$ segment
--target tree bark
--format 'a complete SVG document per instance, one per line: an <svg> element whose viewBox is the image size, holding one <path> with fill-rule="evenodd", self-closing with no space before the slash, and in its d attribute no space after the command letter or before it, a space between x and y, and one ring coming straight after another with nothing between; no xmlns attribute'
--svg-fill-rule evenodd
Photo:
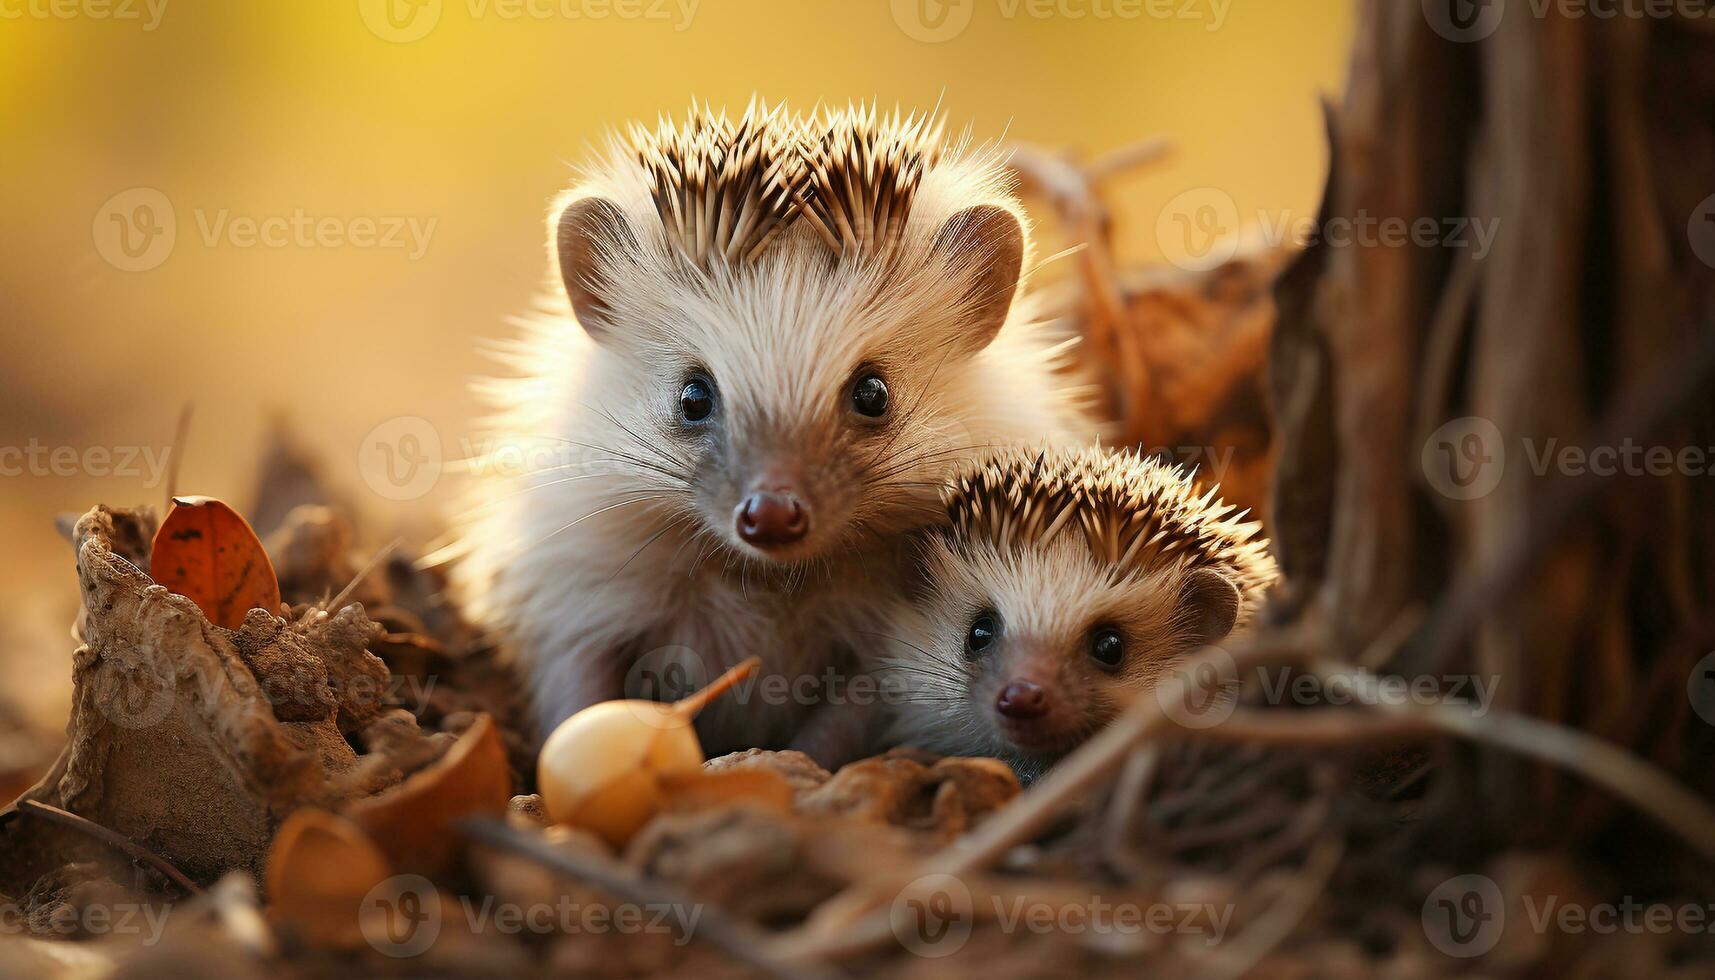
<svg viewBox="0 0 1715 980"><path fill-rule="evenodd" d="M1715 21L1682 17L1602 19L1554 4L1489 4L1504 11L1481 38L1453 39L1431 4L1364 0L1348 94L1331 116L1331 167L1319 241L1279 281L1270 379L1279 461L1271 515L1288 581L1286 615L1322 628L1332 650L1355 656L1421 612L1420 624L1387 663L1408 676L1474 675L1497 683L1495 707L1569 723L1622 743L1709 791L1715 707L1701 720L1694 668L1715 644L1715 320L1715 204ZM1611 810L1582 786L1498 752L1475 750L1438 785L1444 815L1473 815L1479 834L1513 841L1558 839L1600 828ZM1364 241L1360 231L1430 221L1438 228L1433 245ZM1598 476L1593 466L1612 451L1620 473ZM1494 230L1486 249L1476 230Z"/></svg>

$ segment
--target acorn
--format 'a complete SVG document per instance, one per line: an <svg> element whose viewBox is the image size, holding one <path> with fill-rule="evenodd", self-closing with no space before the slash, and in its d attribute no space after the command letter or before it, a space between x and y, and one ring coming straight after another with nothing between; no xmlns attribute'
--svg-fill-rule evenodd
<svg viewBox="0 0 1715 980"><path fill-rule="evenodd" d="M560 724L544 743L538 762L538 784L546 814L555 822L591 831L617 849L623 846L665 805L668 782L700 773L705 757L692 723L705 704L755 672L761 661L754 657L733 668L702 690L672 704L633 699L602 702L579 712Z"/></svg>

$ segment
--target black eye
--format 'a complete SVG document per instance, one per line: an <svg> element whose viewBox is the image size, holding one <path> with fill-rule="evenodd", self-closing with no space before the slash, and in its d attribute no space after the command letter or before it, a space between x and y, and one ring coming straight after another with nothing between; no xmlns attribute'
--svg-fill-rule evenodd
<svg viewBox="0 0 1715 980"><path fill-rule="evenodd" d="M888 388L883 379L875 373L866 373L858 379L852 390L852 408L861 415L871 418L879 418L886 412L889 400Z"/></svg>
<svg viewBox="0 0 1715 980"><path fill-rule="evenodd" d="M715 398L712 383L703 378L693 377L684 384L679 397L680 413L686 422L699 422L708 418L713 412L715 405Z"/></svg>
<svg viewBox="0 0 1715 980"><path fill-rule="evenodd" d="M1124 642L1119 630L1109 627L1096 629L1090 636L1089 649L1090 656L1105 670L1115 670L1121 665L1124 655Z"/></svg>
<svg viewBox="0 0 1715 980"><path fill-rule="evenodd" d="M977 655L993 645L998 635L1000 627L996 617L991 613L986 612L979 615L971 624L966 640L966 650L968 654Z"/></svg>

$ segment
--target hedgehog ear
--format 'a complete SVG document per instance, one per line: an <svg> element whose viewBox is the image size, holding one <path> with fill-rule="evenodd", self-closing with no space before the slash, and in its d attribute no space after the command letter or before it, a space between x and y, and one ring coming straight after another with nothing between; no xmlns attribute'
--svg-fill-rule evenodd
<svg viewBox="0 0 1715 980"><path fill-rule="evenodd" d="M565 289L579 324L596 340L603 341L612 324L610 293L613 286L608 274L608 266L619 254L636 251L637 241L619 207L607 198L587 197L573 202L562 211L557 222L556 243L559 265Z"/></svg>
<svg viewBox="0 0 1715 980"><path fill-rule="evenodd" d="M932 250L946 257L952 270L966 278L967 322L977 350L985 348L996 336L1007 318L1020 280L1024 248L1023 228L1017 216L1007 209L993 205L979 205L957 212L937 231Z"/></svg>
<svg viewBox="0 0 1715 980"><path fill-rule="evenodd" d="M1189 572L1180 590L1177 618L1193 648L1215 643L1227 636L1236 624L1240 608L1240 590L1230 578L1213 569L1199 568Z"/></svg>

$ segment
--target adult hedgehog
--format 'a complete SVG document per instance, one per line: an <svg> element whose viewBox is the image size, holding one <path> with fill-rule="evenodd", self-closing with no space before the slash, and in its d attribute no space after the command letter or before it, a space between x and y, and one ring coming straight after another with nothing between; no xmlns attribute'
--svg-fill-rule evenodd
<svg viewBox="0 0 1715 980"><path fill-rule="evenodd" d="M861 751L861 696L839 683L857 667L851 646L874 626L882 597L910 568L906 534L939 518L938 485L951 468L993 444L1022 439L1088 439L1087 392L1067 381L1061 344L1016 300L1031 249L1025 221L995 150L946 145L934 119L856 107L801 116L753 103L740 120L694 106L687 120L629 129L553 208L551 245L564 291L503 354L515 375L485 384L504 458L538 461L521 472L496 458L475 464L484 477L464 531L459 575L481 616L503 635L527 668L543 731L588 704L623 696L670 697L754 653L765 659L762 681L710 707L697 725L711 754L753 746L802 748L828 764Z"/></svg>

